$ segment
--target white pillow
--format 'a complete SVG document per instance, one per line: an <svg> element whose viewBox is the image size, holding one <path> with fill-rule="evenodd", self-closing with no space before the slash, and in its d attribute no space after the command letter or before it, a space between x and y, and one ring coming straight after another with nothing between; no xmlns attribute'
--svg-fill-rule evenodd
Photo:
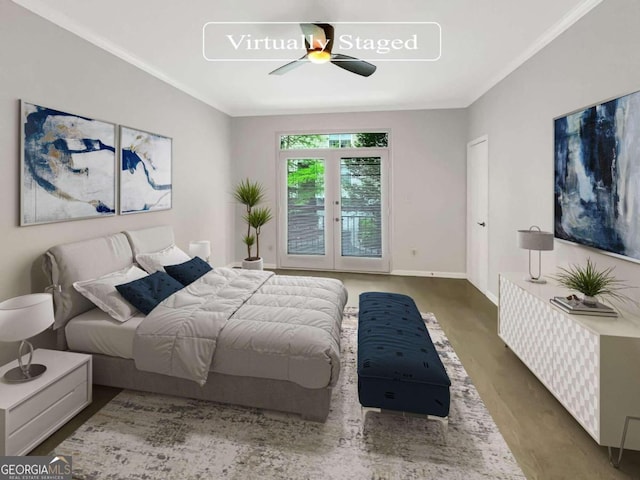
<svg viewBox="0 0 640 480"><path fill-rule="evenodd" d="M122 270L116 271L95 279L74 282L73 286L76 290L117 321L124 322L128 320L136 314L138 310L125 300L116 289L115 286L142 278L148 275L145 271L133 265Z"/></svg>
<svg viewBox="0 0 640 480"><path fill-rule="evenodd" d="M171 246L158 252L139 254L135 257L138 264L150 274L154 273L157 271L165 271L163 266L180 264L185 262L191 260L191 257L175 245Z"/></svg>

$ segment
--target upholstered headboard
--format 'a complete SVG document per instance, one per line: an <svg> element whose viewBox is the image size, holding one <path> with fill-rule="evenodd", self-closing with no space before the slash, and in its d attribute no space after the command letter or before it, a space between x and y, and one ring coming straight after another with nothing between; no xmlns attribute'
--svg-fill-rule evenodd
<svg viewBox="0 0 640 480"><path fill-rule="evenodd" d="M61 329L72 318L95 307L93 303L76 291L73 287L73 282L96 278L132 265L136 254L152 252L164 249L174 243L172 226L160 226L126 232L51 247L44 255L44 269L53 287L53 294L55 313L54 329Z"/></svg>
<svg viewBox="0 0 640 480"><path fill-rule="evenodd" d="M55 246L46 252L44 258L44 268L53 286L53 294L55 314L54 330L63 327L68 320L95 307L93 303L76 291L73 287L74 282L95 278L126 267L133 264L133 253L127 237L122 233Z"/></svg>
<svg viewBox="0 0 640 480"><path fill-rule="evenodd" d="M127 236L132 249L134 257L139 254L159 251L174 244L175 240L172 226L162 225L143 229L127 231L122 232Z"/></svg>

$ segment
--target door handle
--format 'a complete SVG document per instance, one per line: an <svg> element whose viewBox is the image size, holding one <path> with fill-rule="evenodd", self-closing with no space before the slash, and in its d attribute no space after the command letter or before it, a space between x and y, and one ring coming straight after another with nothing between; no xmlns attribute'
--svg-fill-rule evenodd
<svg viewBox="0 0 640 480"><path fill-rule="evenodd" d="M478 225L482 227L485 227L486 226L485 222L477 222Z"/></svg>
<svg viewBox="0 0 640 480"><path fill-rule="evenodd" d="M335 218L335 220L336 222L340 222L340 218Z"/></svg>

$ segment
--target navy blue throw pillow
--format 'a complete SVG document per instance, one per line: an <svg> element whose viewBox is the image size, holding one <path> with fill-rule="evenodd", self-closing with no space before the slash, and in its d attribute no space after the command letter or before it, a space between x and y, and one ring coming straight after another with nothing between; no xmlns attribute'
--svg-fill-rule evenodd
<svg viewBox="0 0 640 480"><path fill-rule="evenodd" d="M199 257L196 256L190 260L181 264L166 266L164 267L166 272L172 277L183 285L186 286L190 284L208 272L212 270L212 267L206 262Z"/></svg>
<svg viewBox="0 0 640 480"><path fill-rule="evenodd" d="M116 286L117 290L126 300L143 313L147 315L161 302L172 294L182 289L184 286L166 273L161 271L158 271L152 274L134 281Z"/></svg>

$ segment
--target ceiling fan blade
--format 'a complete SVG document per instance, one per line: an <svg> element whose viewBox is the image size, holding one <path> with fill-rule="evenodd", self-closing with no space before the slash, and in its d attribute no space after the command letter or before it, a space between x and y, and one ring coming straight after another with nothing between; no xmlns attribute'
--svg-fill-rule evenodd
<svg viewBox="0 0 640 480"><path fill-rule="evenodd" d="M305 43L307 50L320 49L326 42L326 38L325 31L319 24L307 23L301 23L300 27L303 33L305 39ZM310 45L309 41L312 37L314 45Z"/></svg>
<svg viewBox="0 0 640 480"><path fill-rule="evenodd" d="M282 75L304 64L309 62L306 55L299 59L295 60L280 67L270 72L269 75Z"/></svg>
<svg viewBox="0 0 640 480"><path fill-rule="evenodd" d="M333 54L330 62L339 67L356 74L367 77L374 73L377 67L374 65L363 60L341 54Z"/></svg>
<svg viewBox="0 0 640 480"><path fill-rule="evenodd" d="M305 43L308 52L315 50L322 50L331 53L334 42L334 27L327 23L308 23L300 25L304 35ZM309 41L313 38L313 45L311 45Z"/></svg>

